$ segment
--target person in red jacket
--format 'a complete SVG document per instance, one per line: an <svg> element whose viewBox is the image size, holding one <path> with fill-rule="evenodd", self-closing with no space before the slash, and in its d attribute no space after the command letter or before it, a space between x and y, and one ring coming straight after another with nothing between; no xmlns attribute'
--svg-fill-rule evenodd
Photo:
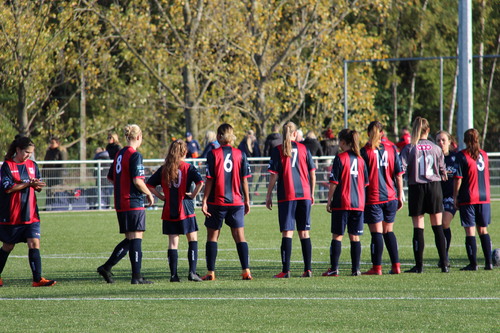
<svg viewBox="0 0 500 333"><path fill-rule="evenodd" d="M2 273L9 255L17 243L25 242L28 246L28 257L33 277L32 286L37 287L56 285L56 281L44 279L42 275L42 266L40 252L40 219L35 192L39 192L46 185L40 178L40 172L37 164L30 159L35 149L34 143L27 137L18 137L10 145L0 172L1 176L0 199L0 240L3 244L0 250L0 274ZM4 285L0 277L0 287Z"/></svg>

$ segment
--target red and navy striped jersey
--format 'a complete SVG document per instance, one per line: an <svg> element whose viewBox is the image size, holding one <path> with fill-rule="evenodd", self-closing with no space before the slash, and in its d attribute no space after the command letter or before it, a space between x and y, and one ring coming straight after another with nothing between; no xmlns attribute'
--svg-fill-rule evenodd
<svg viewBox="0 0 500 333"><path fill-rule="evenodd" d="M456 154L456 169L457 167L455 178L461 178L462 182L457 199L459 205L476 204L481 204L490 203L490 178L488 157L485 151L481 150L477 160L474 160L466 150L463 150Z"/></svg>
<svg viewBox="0 0 500 333"><path fill-rule="evenodd" d="M454 185L454 177L456 173L456 152L449 152L449 154L444 158L445 162L448 180L446 181L442 181L441 184L443 194L443 198L448 198L453 197Z"/></svg>
<svg viewBox="0 0 500 333"><path fill-rule="evenodd" d="M197 169L192 165L185 162L181 162L178 172L178 179L175 183L169 184L166 183L162 176L163 166L158 169L147 181L147 186L153 188L161 185L165 198L162 214L162 220L169 221L179 221L195 216L194 203L192 199L188 198L185 194L189 192L193 183L197 184L203 181L201 176Z"/></svg>
<svg viewBox="0 0 500 333"><path fill-rule="evenodd" d="M368 172L363 158L357 156L350 150L337 155L333 162L332 171L330 175L329 182L337 185L332 199L331 206L333 210L352 210L363 211L365 207L366 194L365 193L365 187L369 185Z"/></svg>
<svg viewBox="0 0 500 333"><path fill-rule="evenodd" d="M35 191L34 187L27 187L22 190L10 193L5 193L16 184L28 182L34 178L40 179L40 172L37 165L34 161L28 159L25 162L17 163L12 160L8 160L3 163L0 171L1 177L0 202L0 224L14 225L25 224L29 224L40 221Z"/></svg>
<svg viewBox="0 0 500 333"><path fill-rule="evenodd" d="M366 189L366 204L373 205L395 200L397 199L397 191L395 183L395 177L403 173L400 159L395 146L390 144L382 144L376 149L372 149L371 145L367 144L361 150L361 154L367 166L369 178L369 185Z"/></svg>
<svg viewBox="0 0 500 333"><path fill-rule="evenodd" d="M310 171L316 170L315 164L309 151L306 146L298 142L292 141L292 156L288 157L283 154L283 145L279 145L272 149L268 169L270 173L278 174L277 189L278 202L301 200L312 200L311 194Z"/></svg>
<svg viewBox="0 0 500 333"><path fill-rule="evenodd" d="M116 211L119 212L135 210L144 210L144 197L142 192L134 186L133 179L138 178L145 179L143 161L142 155L130 146L126 146L119 151L114 160L108 174L108 178L114 183L114 202Z"/></svg>
<svg viewBox="0 0 500 333"><path fill-rule="evenodd" d="M213 185L207 201L211 204L222 206L235 206L244 205L244 200L242 186L242 179L247 178L251 176L250 167L246 156L241 150L225 145L210 151L207 155L207 162L206 177L213 179Z"/></svg>

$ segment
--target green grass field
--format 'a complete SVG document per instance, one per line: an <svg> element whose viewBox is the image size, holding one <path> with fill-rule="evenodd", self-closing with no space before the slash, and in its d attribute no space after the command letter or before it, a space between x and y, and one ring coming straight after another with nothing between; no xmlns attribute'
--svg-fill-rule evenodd
<svg viewBox="0 0 500 333"><path fill-rule="evenodd" d="M344 238L340 278L320 276L329 267L330 217L322 204L314 206L312 238L313 246L313 278L301 280L302 266L300 243L295 235L292 260L292 279L272 279L281 269L279 254L280 238L276 208L271 212L263 208L253 208L246 220L246 234L250 249L253 281L241 281L237 253L228 228L224 227L220 238L216 281L196 283L187 281L186 240L181 238L179 257L180 283L170 283L167 268L167 237L161 234L160 211L147 211L148 229L143 242L143 273L154 285L131 285L128 255L114 269L116 284L106 284L95 271L107 258L121 237L117 232L115 212L74 212L42 214L42 254L44 277L58 280L57 286L47 288L33 288L27 260L27 247L20 243L11 255L2 276L5 286L0 289L1 322L0 331L11 332L181 332L201 331L234 332L256 332L411 331L498 332L500 328L500 269L485 272L482 268L483 256L478 239L478 256L481 267L478 272L460 272L459 268L467 264L463 230L456 215L452 225L453 237L450 252L452 273L442 274L436 266L438 258L430 225L426 222L425 273L411 274L350 277L349 238ZM407 269L414 264L411 246L412 228L406 207L399 213L395 228L399 243L402 266ZM493 203L493 223L490 228L494 248L500 247L500 203ZM200 228L198 273L205 274L204 246L206 234L202 217L198 211ZM363 238L362 270L370 268L369 235L366 228ZM386 250L384 256L384 273L391 269Z"/></svg>

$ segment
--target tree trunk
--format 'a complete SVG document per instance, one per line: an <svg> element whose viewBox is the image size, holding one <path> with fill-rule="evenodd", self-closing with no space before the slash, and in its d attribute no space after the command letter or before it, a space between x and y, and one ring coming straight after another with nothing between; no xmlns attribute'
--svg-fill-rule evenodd
<svg viewBox="0 0 500 333"><path fill-rule="evenodd" d="M494 58L492 66L491 71L488 87L486 102L485 109L486 107L485 114L485 119L483 127L483 131L482 142L483 146L484 146L487 133L487 128L489 116L489 112L490 106L492 89L496 67L496 63L498 58ZM500 33L497 39L497 45L496 54L499 54L500 50Z"/></svg>
<svg viewBox="0 0 500 333"><path fill-rule="evenodd" d="M458 62L458 58L457 56L456 68L452 90L452 93L449 112L448 125L448 131L451 135L453 132L453 123L457 93L458 80L459 70ZM458 53L458 48L457 50L457 55Z"/></svg>
<svg viewBox="0 0 500 333"><path fill-rule="evenodd" d="M184 112L186 120L186 130L192 133L194 139L198 139L198 116L199 116L195 101L195 86L193 73L192 68L189 64L183 67L183 78L184 100Z"/></svg>
<svg viewBox="0 0 500 333"><path fill-rule="evenodd" d="M18 97L17 109L18 117L18 133L25 136L29 136L30 132L29 127L28 116L26 108L26 90L22 81L19 84L17 93Z"/></svg>
<svg viewBox="0 0 500 333"><path fill-rule="evenodd" d="M86 80L84 70L82 66L80 76L80 160L86 160L87 152L86 139L87 139L86 116ZM80 168L80 181L84 182L86 178L86 171L85 173L86 165L81 163Z"/></svg>
<svg viewBox="0 0 500 333"><path fill-rule="evenodd" d="M400 137L399 136L398 112L398 97L397 92L398 84L396 80L395 81L396 75L396 65L394 62L393 66L393 70L392 77L393 78L392 85L392 93L393 115L393 124L394 128L393 131L396 138Z"/></svg>

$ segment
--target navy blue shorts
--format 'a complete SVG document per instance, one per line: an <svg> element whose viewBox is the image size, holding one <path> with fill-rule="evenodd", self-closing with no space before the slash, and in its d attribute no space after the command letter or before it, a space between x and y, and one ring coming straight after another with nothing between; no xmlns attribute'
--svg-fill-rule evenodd
<svg viewBox="0 0 500 333"><path fill-rule="evenodd" d="M398 200L394 200L383 203L371 205L366 205L364 213L364 223L369 224L373 224L378 223L383 221L387 223L392 223L395 221L395 217L397 212L398 204Z"/></svg>
<svg viewBox="0 0 500 333"><path fill-rule="evenodd" d="M310 215L312 203L311 200L294 200L292 201L286 201L278 203L278 214L279 218L280 232L287 231L291 231L295 230L295 225L299 231L310 230L311 228L311 222Z"/></svg>
<svg viewBox="0 0 500 333"><path fill-rule="evenodd" d="M491 210L489 202L488 204L459 205L461 224L464 227L476 227L474 226L483 227L487 227L491 222Z"/></svg>
<svg viewBox="0 0 500 333"><path fill-rule="evenodd" d="M163 220L162 230L164 235L173 235L177 234L178 235L182 234L183 235L198 231L198 227L196 217L192 216L194 217L189 217L183 220L177 221L169 221Z"/></svg>
<svg viewBox="0 0 500 333"><path fill-rule="evenodd" d="M119 225L119 231L120 233L140 231L146 231L146 217L145 210L133 210L131 211L117 212L117 214Z"/></svg>
<svg viewBox="0 0 500 333"><path fill-rule="evenodd" d="M364 213L363 211L343 210L333 210L331 216L331 230L332 234L343 235L345 231L346 225L349 234L358 236L363 235L363 227Z"/></svg>
<svg viewBox="0 0 500 333"><path fill-rule="evenodd" d="M234 228L240 228L244 227L244 217L245 213L244 206L224 206L212 205L208 204L208 211L211 215L210 217L206 217L205 222L205 226L212 229L219 230L221 229L224 221L229 227Z"/></svg>
<svg viewBox="0 0 500 333"><path fill-rule="evenodd" d="M30 224L14 225L0 225L0 241L9 244L26 243L28 239L33 238L40 239L40 222L35 222Z"/></svg>
<svg viewBox="0 0 500 333"><path fill-rule="evenodd" d="M453 197L447 197L443 199L443 201L444 211L447 212L451 213L454 216L456 212L456 209L454 203Z"/></svg>
<svg viewBox="0 0 500 333"><path fill-rule="evenodd" d="M426 214L424 213L431 214L443 213L443 197L441 185L441 182L429 182L431 183L419 184L413 184L408 186L408 200L409 216L418 216Z"/></svg>

